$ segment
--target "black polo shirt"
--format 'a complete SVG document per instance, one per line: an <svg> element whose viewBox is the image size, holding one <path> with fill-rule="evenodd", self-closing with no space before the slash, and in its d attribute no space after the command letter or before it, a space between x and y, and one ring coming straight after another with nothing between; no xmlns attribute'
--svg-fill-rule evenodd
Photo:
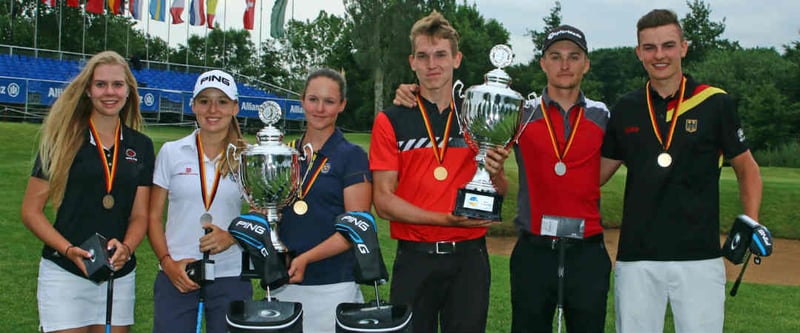
<svg viewBox="0 0 800 333"><path fill-rule="evenodd" d="M114 238L124 241L135 196L138 186L151 186L154 166L154 150L152 142L148 137L123 125L118 153L117 171L111 193L114 197L115 203L111 209L102 208L102 199L106 192L104 165L87 128L84 142L76 155L69 172L68 179L62 204L57 212L54 228L72 244L78 246L96 232L110 239ZM42 257L53 261L61 267L79 276L83 276L82 272L69 260L61 256L57 250L45 245L42 251ZM115 273L118 277L126 275L134 269L136 262L135 255L121 270ZM40 160L37 156L31 176L47 180L42 169ZM113 147L106 151L107 156L113 152Z"/></svg>
<svg viewBox="0 0 800 333"><path fill-rule="evenodd" d="M603 157L623 161L627 169L622 225L617 260L627 261L642 260L698 260L714 258L720 256L719 229L719 179L723 157L730 159L748 150L733 100L723 90L698 83L687 76L685 93L669 153L672 157L672 165L665 168L658 165L656 158L663 150L655 134L650 120L645 89L636 90L622 97L613 109L602 149ZM658 125L665 141L671 124L671 112L667 113L668 106L673 109L678 98L662 98L651 87L651 97Z"/></svg>

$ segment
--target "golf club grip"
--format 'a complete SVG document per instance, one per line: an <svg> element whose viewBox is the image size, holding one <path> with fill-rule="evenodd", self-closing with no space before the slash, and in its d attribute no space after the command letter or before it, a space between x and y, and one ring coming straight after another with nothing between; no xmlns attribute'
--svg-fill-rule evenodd
<svg viewBox="0 0 800 333"><path fill-rule="evenodd" d="M209 260L210 252L211 251L205 251L203 254L203 258L204 262L207 262ZM204 232L206 235L210 233L211 232L211 228L204 228Z"/></svg>
<svg viewBox="0 0 800 333"><path fill-rule="evenodd" d="M109 279L107 283L107 291L106 314L105 332L110 333L111 331L112 307L113 309L113 293L114 273L113 269L110 274Z"/></svg>

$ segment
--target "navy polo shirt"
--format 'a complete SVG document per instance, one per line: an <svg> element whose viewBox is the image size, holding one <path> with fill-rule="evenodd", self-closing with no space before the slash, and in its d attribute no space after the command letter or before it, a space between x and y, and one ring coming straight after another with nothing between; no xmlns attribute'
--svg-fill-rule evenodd
<svg viewBox="0 0 800 333"><path fill-rule="evenodd" d="M117 169L111 193L114 197L115 203L111 209L102 208L102 199L106 192L104 165L95 145L91 142L88 127L82 146L78 151L70 168L63 200L56 215L54 228L72 244L78 246L96 232L110 240L115 238L123 242L127 230L135 196L138 186L151 186L155 159L152 141L145 135L123 125L121 129L121 139L119 143ZM84 275L73 262L61 256L57 250L45 245L42 251L42 257L53 261L61 267L79 276ZM44 180L48 179L44 174L38 155L31 175ZM135 255L120 271L115 273L118 277L126 275L133 270L136 264ZM110 157L114 147L106 150L106 155Z"/></svg>
<svg viewBox="0 0 800 333"><path fill-rule="evenodd" d="M346 187L372 179L366 152L360 147L347 141L338 127L318 152L305 183L301 185L303 189L325 157L328 159L304 199L308 205L308 212L301 216L294 213L291 205L283 208L281 220L279 224L279 237L289 250L299 255L318 245L335 233L335 217L345 212L343 191ZM302 285L319 285L354 281L353 269L355 264L355 257L352 251L346 251L340 254L308 265ZM310 161L301 161L300 166L300 176L303 177Z"/></svg>

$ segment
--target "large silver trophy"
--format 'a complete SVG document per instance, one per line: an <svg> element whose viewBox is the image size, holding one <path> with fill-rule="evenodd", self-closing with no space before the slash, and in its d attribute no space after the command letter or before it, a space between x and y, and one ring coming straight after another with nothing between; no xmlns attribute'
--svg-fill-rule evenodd
<svg viewBox="0 0 800 333"><path fill-rule="evenodd" d="M253 207L266 211L267 220L270 227L270 236L273 247L280 255L288 252L286 247L278 238L278 210L293 202L300 181L299 174L298 155L297 151L282 142L283 133L273 125L279 121L281 114L280 106L275 101L266 101L259 108L259 118L266 126L257 133L257 145L248 145L241 153L234 144L229 144L226 152L230 168L247 202Z"/></svg>
<svg viewBox="0 0 800 333"><path fill-rule="evenodd" d="M502 68L510 65L513 59L513 53L508 45L495 45L490 52L490 60L496 68L485 75L483 84L472 86L466 90L466 94L460 94L464 84L457 80L453 87L453 95L463 97L463 105L457 114L460 125L468 144L479 153L474 157L478 164L476 173L470 182L463 188L459 189L453 214L473 218L500 221L503 196L498 194L485 167L485 159L487 150L493 147L504 147L512 140L519 126L524 99L521 94L509 88L511 78Z"/></svg>

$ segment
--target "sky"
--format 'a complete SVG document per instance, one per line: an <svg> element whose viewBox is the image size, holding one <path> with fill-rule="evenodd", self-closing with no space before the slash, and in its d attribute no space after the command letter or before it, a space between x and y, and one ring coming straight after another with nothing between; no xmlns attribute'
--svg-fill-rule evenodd
<svg viewBox="0 0 800 333"><path fill-rule="evenodd" d="M759 47L774 47L781 53L784 45L800 40L800 21L796 18L800 10L800 0L772 0L764 1L742 0L705 0L711 7L710 19L714 22L724 21L727 30L721 37L733 41L738 41L744 48ZM589 49L635 46L636 42L635 24L638 19L650 9L663 8L674 10L682 19L689 11L685 0L659 0L656 7L648 1L634 0L561 0L562 23L576 26L584 32L587 38ZM465 0L469 4L474 4L485 19L496 19L510 32L510 43L515 55L515 62L527 63L533 56L533 44L526 32L530 30L543 30L544 25L543 18L548 16L555 1L529 0ZM315 19L321 10L339 16L345 15L343 1L333 0L289 0L286 13L287 21L292 18L303 21ZM217 23L226 22L227 28L242 29L242 17L244 10L244 0L218 0ZM256 21L252 36L255 41L269 38L269 18L274 0L256 0ZM137 24L142 29L168 40L166 23L151 21ZM187 32L186 24L172 25L168 32L171 46L184 42ZM205 33L203 27L190 27L188 33L201 35ZM188 22L188 13L184 11L184 20ZM263 18L263 30L259 21L259 17ZM144 0L145 11L149 1Z"/></svg>

